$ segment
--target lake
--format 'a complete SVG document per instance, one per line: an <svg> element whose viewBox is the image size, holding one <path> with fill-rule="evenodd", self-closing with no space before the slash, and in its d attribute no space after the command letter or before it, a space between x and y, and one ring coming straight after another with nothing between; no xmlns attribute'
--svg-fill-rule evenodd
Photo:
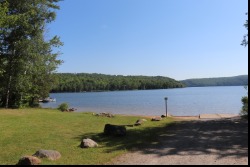
<svg viewBox="0 0 250 167"><path fill-rule="evenodd" d="M51 93L49 97L56 98L56 102L41 103L42 108L57 108L61 103L65 102L69 104L69 107L77 108L77 112L93 112L97 113L104 112L109 112L115 114L150 115L159 115L166 114L166 107L164 98L167 97L167 113L176 116L196 116L200 114L224 113L227 114L239 114L242 106L241 99L242 97L247 95L247 90L242 86L221 86L217 87L192 87L171 89L149 90L121 91L99 92L70 93Z"/></svg>

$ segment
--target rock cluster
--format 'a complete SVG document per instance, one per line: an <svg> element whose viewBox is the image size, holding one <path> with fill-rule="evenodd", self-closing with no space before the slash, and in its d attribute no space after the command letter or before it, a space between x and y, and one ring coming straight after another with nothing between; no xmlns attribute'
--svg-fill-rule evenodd
<svg viewBox="0 0 250 167"><path fill-rule="evenodd" d="M31 156L28 155L24 156L18 161L17 165L39 165L41 162L42 161L38 158L46 158L50 160L56 160L60 158L62 156L61 155L58 151L54 150L45 150L41 149ZM128 126L130 127L142 125L145 121L148 121L145 119L138 119L135 124L129 125L116 125L106 124L104 128L104 133L105 135L116 136L125 136L126 134L126 126ZM81 141L80 147L83 148L87 148L98 147L98 144L93 140L89 138L86 138ZM104 113L94 114L93 112L93 115L105 117L114 117L114 115L110 113L108 113L102 112ZM163 115L160 117L154 117L150 120L153 121L158 121L163 120L161 119L167 116ZM77 109L71 108L66 111L67 112L71 112L76 110Z"/></svg>
<svg viewBox="0 0 250 167"><path fill-rule="evenodd" d="M60 158L61 156L61 155L58 151L54 150L41 150L43 149L39 150L34 154L31 156L27 155L20 158L17 164L18 165L39 165L42 161L38 158L48 158L50 160L56 160Z"/></svg>
<svg viewBox="0 0 250 167"><path fill-rule="evenodd" d="M114 115L110 113L102 112L104 113L95 114L93 115L98 116L107 117L111 118L115 116Z"/></svg>

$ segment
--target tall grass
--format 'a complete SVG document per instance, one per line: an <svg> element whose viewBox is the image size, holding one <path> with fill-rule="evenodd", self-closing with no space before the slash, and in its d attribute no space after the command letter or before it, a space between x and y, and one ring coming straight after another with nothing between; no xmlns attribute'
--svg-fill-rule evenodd
<svg viewBox="0 0 250 167"><path fill-rule="evenodd" d="M119 137L105 136L103 133L104 127L106 123L120 125L134 124L140 117L136 116L125 116L117 115L113 118L93 116L92 113L80 112L69 113L51 109L0 109L0 165L9 165L16 164L20 158L25 155L31 155L40 149L56 150L60 152L62 156L59 160L53 161L42 159L42 165L53 164L68 164L85 165L104 164L116 156L133 149L139 149L149 144L155 144L157 141L157 135L164 131L164 127L172 122L171 118L164 119L163 121L157 122L151 122L150 119L141 126L131 127L127 127L127 135L124 137ZM99 148L92 148L84 149L79 147L81 140L88 137L93 139L99 144Z"/></svg>

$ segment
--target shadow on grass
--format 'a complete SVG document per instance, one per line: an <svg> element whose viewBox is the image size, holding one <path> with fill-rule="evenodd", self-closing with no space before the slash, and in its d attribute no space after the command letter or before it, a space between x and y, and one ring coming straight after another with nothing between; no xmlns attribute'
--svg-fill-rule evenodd
<svg viewBox="0 0 250 167"><path fill-rule="evenodd" d="M158 156L175 155L183 155L183 153L190 155L211 154L217 155L220 158L231 156L239 157L248 157L248 121L240 120L221 119L219 120L205 120L176 122L172 124L161 127L145 128L147 127L139 127L127 128L127 135L123 137L117 137L107 136L102 133L96 134L91 133L78 136L77 139L81 140L87 137L91 138L102 145L100 146L104 148L105 152L110 152L119 150L138 151L145 154L154 154Z"/></svg>

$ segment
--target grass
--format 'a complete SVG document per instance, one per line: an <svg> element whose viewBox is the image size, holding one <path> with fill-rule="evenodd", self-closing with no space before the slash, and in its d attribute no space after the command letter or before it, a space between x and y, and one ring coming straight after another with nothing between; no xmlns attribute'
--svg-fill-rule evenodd
<svg viewBox="0 0 250 167"><path fill-rule="evenodd" d="M134 124L136 120L143 117L133 116L127 116L115 115L115 118L100 117L92 115L92 113L80 112L69 113L60 111L55 109L0 109L0 165L12 165L17 163L20 158L25 155L33 155L37 150L41 149L56 150L60 152L62 156L59 160L53 161L42 159L42 165L53 165L57 164L60 165L64 164L73 165L85 165L104 164L113 158L126 152L126 151L140 149L150 144L155 144L158 142L157 137L166 128L162 128L174 122L171 118L166 118L158 122L153 122L148 118L145 119L149 120L142 125L134 127L127 127L127 135L124 137L117 137L105 136L103 133L104 127L106 123L119 125ZM87 137L96 141L100 146L96 148L81 149L79 145L80 145L82 139Z"/></svg>

